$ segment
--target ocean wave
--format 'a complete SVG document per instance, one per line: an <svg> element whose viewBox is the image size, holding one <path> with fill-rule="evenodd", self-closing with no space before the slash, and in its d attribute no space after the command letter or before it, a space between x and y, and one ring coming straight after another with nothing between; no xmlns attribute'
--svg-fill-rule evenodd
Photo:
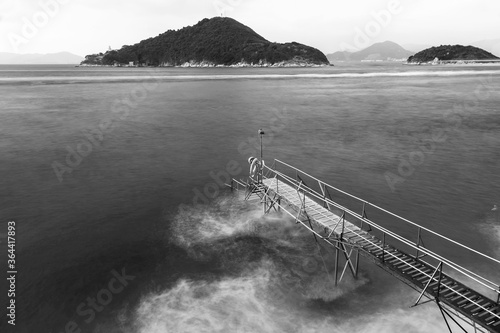
<svg viewBox="0 0 500 333"><path fill-rule="evenodd" d="M157 295L152 295L144 299L137 311L139 332L157 333L164 332L276 332L278 324L273 320L271 308L257 296L264 293L264 289L269 278L269 274L263 271L259 271L250 276L225 280L213 283L200 281L196 282L183 280L179 281L172 289Z"/></svg>
<svg viewBox="0 0 500 333"><path fill-rule="evenodd" d="M330 303L366 284L368 280L362 273L358 279L346 275L340 286L334 286L333 271L334 253L316 243L310 234L287 217L276 215L263 215L261 207L246 202L237 197L221 197L210 205L183 207L176 216L172 225L172 241L185 248L192 257L198 260L216 257L221 263L221 268L229 275L217 281L196 280L181 280L172 288L159 294L153 294L143 299L137 311L139 332L317 332L332 332L332 327L337 327L341 320L334 317L327 317L313 325L302 312L308 312L304 307L305 303L318 301ZM207 256L207 248L212 254Z"/></svg>
<svg viewBox="0 0 500 333"><path fill-rule="evenodd" d="M0 84L35 84L50 83L54 84L73 83L104 82L125 82L148 81L170 81L183 80L187 81L200 80L232 80L255 79L277 80L280 79L323 79L346 78L362 78L385 77L438 77L471 76L500 75L500 70L482 70L478 71L470 70L451 70L449 71L419 71L385 72L353 73L327 73L289 74L261 74L219 75L149 75L126 75L108 76L104 75L96 76L54 76L32 77L0 77Z"/></svg>
<svg viewBox="0 0 500 333"><path fill-rule="evenodd" d="M208 206L189 207L180 211L172 223L171 241L184 248L195 260L211 260L215 257L226 272L246 272L248 267L265 260L272 262L273 271L278 277L279 283L287 286L288 291L299 294L307 299L320 299L326 301L331 301L367 282L366 278L362 276L357 280L346 277L344 288L335 288L333 277L334 252L326 244L316 243L311 234L288 217L280 215L263 215L261 208L234 197L225 197Z"/></svg>
<svg viewBox="0 0 500 333"><path fill-rule="evenodd" d="M315 323L308 318L310 313L302 306L298 296L292 297L281 281L276 280L276 267L270 261L263 261L260 267L241 276L212 282L180 280L174 287L162 293L150 295L143 299L136 312L137 318L136 326L139 333L190 332L309 332L345 332L331 328L338 327L339 320L332 316L324 318Z"/></svg>
<svg viewBox="0 0 500 333"><path fill-rule="evenodd" d="M199 275L195 278L182 277L167 289L154 291L143 296L134 311L132 329L124 331L137 333L198 332L275 332L364 333L387 332L441 332L445 327L437 308L426 307L406 308L418 295L410 295L403 285L391 285L389 293L377 297L379 282L373 286L363 269L357 279L347 274L336 287L333 278L334 251L316 243L310 234L291 220L278 215L263 215L261 209L233 197L224 197L207 206L190 206L182 208L174 218L171 240L184 248L197 260L204 260L198 252L208 251L223 264L224 274L220 276L208 275Z"/></svg>
<svg viewBox="0 0 500 333"><path fill-rule="evenodd" d="M392 299L380 298L377 309L367 309L360 303L353 312L352 306L347 307L348 303L356 303L350 298L342 299L329 306L291 298L288 290L284 289L273 277L276 269L273 263L264 260L260 267L241 276L232 278L226 278L219 281L200 281L180 280L171 288L163 292L151 294L143 298L135 313L134 333L168 333L172 332L185 333L197 332L218 333L248 332L299 333L376 333L380 332L389 333L405 332L412 333L436 333L443 332L445 325L436 307L424 306L413 309L401 305L401 299L405 299L404 295L393 295ZM341 289L349 288L345 283L335 288ZM451 322L453 329L459 328ZM362 293L355 296L362 298Z"/></svg>

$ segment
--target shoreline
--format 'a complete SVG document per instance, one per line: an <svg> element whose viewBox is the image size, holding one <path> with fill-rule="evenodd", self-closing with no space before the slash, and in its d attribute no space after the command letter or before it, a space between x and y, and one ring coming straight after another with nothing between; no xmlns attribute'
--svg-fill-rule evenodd
<svg viewBox="0 0 500 333"><path fill-rule="evenodd" d="M330 67L335 65L333 64L317 64L305 62L287 61L283 61L278 63L268 63L264 62L256 64L252 63L241 62L236 64L228 65L216 64L208 62L187 62L181 65L175 65L163 64L158 66L138 65L110 65L88 64L83 64L75 65L75 67L124 67L128 68L139 67L151 67L155 68L159 67L170 68L313 68Z"/></svg>
<svg viewBox="0 0 500 333"><path fill-rule="evenodd" d="M421 65L424 66L448 65L457 65L461 66L466 65L500 65L500 59L476 60L478 59L474 60L437 60L425 62L407 62L403 63L404 65L417 66Z"/></svg>

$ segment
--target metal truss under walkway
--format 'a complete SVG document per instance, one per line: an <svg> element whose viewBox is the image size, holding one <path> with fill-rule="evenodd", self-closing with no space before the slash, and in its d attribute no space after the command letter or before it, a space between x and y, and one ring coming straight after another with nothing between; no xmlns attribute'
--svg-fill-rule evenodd
<svg viewBox="0 0 500 333"><path fill-rule="evenodd" d="M413 307L432 301L436 303L450 331L449 319L466 332L462 325L467 324L476 332L500 332L500 285L495 283L433 251L423 243L424 235L442 246L454 246L476 256L487 263L495 271L499 271L500 261L475 250L341 190L329 185L286 163L276 160L271 167L262 166L255 176L247 181L232 180L231 189L245 190L245 200L257 200L263 204L264 212L268 214L271 210L280 211L289 215L312 233L317 241L321 240L335 248L335 284L341 281L347 270L357 278L360 254L420 293ZM368 212L379 219L386 215L388 220L394 220L406 224L408 230L414 229L416 233L414 241L376 223L367 217ZM349 202L359 206L361 213L348 208L346 204L342 205L337 201ZM340 264L339 255L346 261Z"/></svg>

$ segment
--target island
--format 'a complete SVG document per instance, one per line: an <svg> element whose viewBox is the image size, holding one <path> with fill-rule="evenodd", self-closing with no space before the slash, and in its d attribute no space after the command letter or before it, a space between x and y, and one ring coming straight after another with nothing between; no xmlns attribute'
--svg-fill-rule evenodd
<svg viewBox="0 0 500 333"><path fill-rule="evenodd" d="M408 64L427 64L468 63L498 62L500 58L482 49L473 46L453 45L442 45L437 47L432 47L419 52L409 57L407 61Z"/></svg>
<svg viewBox="0 0 500 333"><path fill-rule="evenodd" d="M209 19L203 19L195 25L186 27L179 30L169 30L157 36L143 40L133 45L125 45L117 50L112 50L102 53L87 55L80 65L135 66L170 66L193 67L290 67L323 66L331 65L323 53L315 48L295 42L285 43L270 42L247 26L231 18L225 17L216 17Z"/></svg>

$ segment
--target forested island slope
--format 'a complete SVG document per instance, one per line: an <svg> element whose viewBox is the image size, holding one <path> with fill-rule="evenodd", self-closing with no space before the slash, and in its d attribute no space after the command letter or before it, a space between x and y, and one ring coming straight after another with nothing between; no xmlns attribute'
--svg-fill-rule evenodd
<svg viewBox="0 0 500 333"><path fill-rule="evenodd" d="M155 37L149 38L133 45L126 45L118 50L111 50L105 53L88 55L81 65L124 65L132 63L136 65L153 66L244 66L252 65L263 66L295 66L328 65L329 63L326 57L322 52L315 48L294 42L288 43L274 43L267 40L248 27L231 18L223 17L216 17L211 19L203 19L195 25L186 27L179 30L169 30Z"/></svg>
<svg viewBox="0 0 500 333"><path fill-rule="evenodd" d="M499 59L498 57L480 48L471 46L455 45L440 45L442 46L428 48L413 55L408 58L408 63L425 63L434 61L437 57L437 61L482 60L492 60Z"/></svg>

